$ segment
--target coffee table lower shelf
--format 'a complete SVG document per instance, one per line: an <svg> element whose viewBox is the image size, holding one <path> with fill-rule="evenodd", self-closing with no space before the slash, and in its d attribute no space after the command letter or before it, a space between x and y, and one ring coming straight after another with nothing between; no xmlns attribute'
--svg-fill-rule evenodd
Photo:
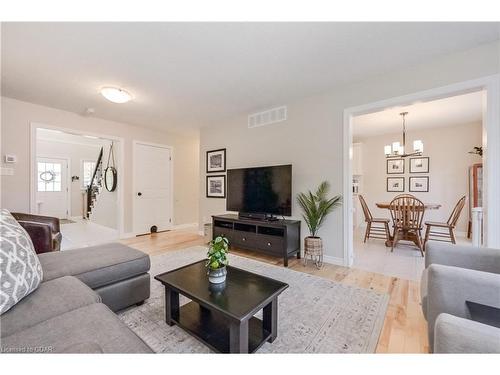
<svg viewBox="0 0 500 375"><path fill-rule="evenodd" d="M179 315L178 319L172 318L173 322L216 352L226 353L230 353L230 326L228 321L223 315L202 307L197 303L192 301L180 307ZM250 354L259 349L263 344L271 338L271 332L264 329L262 320L255 317L249 318L248 331L249 344L248 348Z"/></svg>

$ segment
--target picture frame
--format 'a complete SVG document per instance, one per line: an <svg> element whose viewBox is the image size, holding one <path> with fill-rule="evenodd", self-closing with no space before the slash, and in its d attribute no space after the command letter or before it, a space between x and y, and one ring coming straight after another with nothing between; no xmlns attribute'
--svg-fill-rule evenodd
<svg viewBox="0 0 500 375"><path fill-rule="evenodd" d="M387 174L404 174L405 170L405 160L403 159L387 159L386 164L386 170Z"/></svg>
<svg viewBox="0 0 500 375"><path fill-rule="evenodd" d="M418 177L409 177L409 191L412 192L429 192L429 177L427 176L420 176Z"/></svg>
<svg viewBox="0 0 500 375"><path fill-rule="evenodd" d="M405 190L405 178L403 177L387 177L386 187L386 191L389 192L404 192Z"/></svg>
<svg viewBox="0 0 500 375"><path fill-rule="evenodd" d="M226 175L210 175L206 177L206 198L226 198Z"/></svg>
<svg viewBox="0 0 500 375"><path fill-rule="evenodd" d="M223 149L211 150L206 152L206 173L226 172L226 148Z"/></svg>
<svg viewBox="0 0 500 375"><path fill-rule="evenodd" d="M416 157L414 158L410 158L410 173L429 173L429 157Z"/></svg>

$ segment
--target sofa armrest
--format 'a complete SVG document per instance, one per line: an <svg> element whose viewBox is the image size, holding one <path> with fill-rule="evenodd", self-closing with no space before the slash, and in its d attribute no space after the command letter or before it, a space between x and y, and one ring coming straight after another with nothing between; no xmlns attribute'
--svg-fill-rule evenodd
<svg viewBox="0 0 500 375"><path fill-rule="evenodd" d="M480 248L469 246L447 244L430 241L426 246L426 251L425 264L426 268L433 264L438 264L464 268L500 274L500 249Z"/></svg>
<svg viewBox="0 0 500 375"><path fill-rule="evenodd" d="M31 239L34 246L35 252L38 254L53 251L53 236L50 225L35 222L23 221L18 222L27 232Z"/></svg>
<svg viewBox="0 0 500 375"><path fill-rule="evenodd" d="M500 310L500 275L492 273L447 266L433 264L427 269L428 285L427 293L428 292L426 304L427 308L428 336L431 349L433 348L434 328L437 317L442 313L447 313L459 317L479 321L483 321L488 319L491 324L491 308ZM484 306L484 311L479 308L475 307L473 311L469 308L471 302L476 306ZM495 319L500 325L500 313Z"/></svg>
<svg viewBox="0 0 500 375"><path fill-rule="evenodd" d="M436 320L434 339L434 353L500 353L500 329L495 327L447 314L440 314Z"/></svg>
<svg viewBox="0 0 500 375"><path fill-rule="evenodd" d="M14 212L10 214L12 214L15 219L19 222L26 221L32 222L43 223L50 226L52 233L60 233L60 222L59 218L47 216L37 215L22 213L14 213Z"/></svg>

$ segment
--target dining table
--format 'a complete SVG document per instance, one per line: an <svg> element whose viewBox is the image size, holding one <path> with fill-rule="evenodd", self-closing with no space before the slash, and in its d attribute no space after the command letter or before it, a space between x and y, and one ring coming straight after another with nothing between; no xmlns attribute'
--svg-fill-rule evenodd
<svg viewBox="0 0 500 375"><path fill-rule="evenodd" d="M442 207L442 205L441 204L433 203L427 203L423 202L425 210L436 210ZM389 210L391 202L383 201L385 202L378 202L377 201L376 206L381 209L387 209ZM384 244L388 247L392 247L392 244L394 236L394 228L393 231L389 238ZM407 237L405 236L401 239L405 240L414 241L414 237Z"/></svg>

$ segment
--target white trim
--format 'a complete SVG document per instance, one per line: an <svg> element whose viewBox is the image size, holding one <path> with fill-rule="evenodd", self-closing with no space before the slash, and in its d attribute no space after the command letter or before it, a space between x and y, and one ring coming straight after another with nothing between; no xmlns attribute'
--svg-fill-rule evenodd
<svg viewBox="0 0 500 375"><path fill-rule="evenodd" d="M101 145L97 145L83 142L79 142L74 140L67 140L54 138L50 138L45 136L39 136L41 137L37 137L37 140L48 142L53 142L67 144L72 144L82 146L92 147L99 148L103 146ZM82 135L74 134L70 134L73 135L80 136ZM97 141L101 140L99 138L95 140Z"/></svg>
<svg viewBox="0 0 500 375"><path fill-rule="evenodd" d="M35 157L37 163L39 158L54 159L58 159L66 161L66 168L67 166L66 175L67 190L66 193L66 213L65 220L71 217L72 212L71 201L72 203L71 178L71 158L67 156L55 156L48 154L40 154ZM36 206L35 213L40 214L38 211L38 206L36 203L36 195L38 191L38 185L35 190L35 208ZM37 186L38 177L36 179L36 184ZM37 170L35 167L35 171L37 174Z"/></svg>
<svg viewBox="0 0 500 375"><path fill-rule="evenodd" d="M174 225L172 226L171 230L176 230L185 229L194 228L198 227L198 223L196 222L194 223L189 223Z"/></svg>
<svg viewBox="0 0 500 375"><path fill-rule="evenodd" d="M323 256L323 260L326 264L327 263L335 265L345 266L345 263L343 258L331 256L325 255Z"/></svg>
<svg viewBox="0 0 500 375"><path fill-rule="evenodd" d="M392 98L344 109L343 124L343 182L344 254L344 265L351 267L353 262L352 193L352 117L359 115L380 111L390 107L410 105L418 101L430 101L448 97L482 90L486 90L487 100L486 116L483 120L483 147L485 151L483 162L484 166L484 205L486 212L485 224L486 234L486 245L495 248L500 248L500 231L493 229L488 231L487 228L500 228L500 169L500 73L489 76L431 89L407 95Z"/></svg>
<svg viewBox="0 0 500 375"><path fill-rule="evenodd" d="M34 181L36 181L35 164L37 154L36 151L36 130L39 128L57 130L76 135L91 135L118 143L120 156L117 164L118 176L118 232L120 237L124 230L124 177L123 177L126 172L124 167L124 139L120 137L97 133L50 125L34 122L30 122L30 203L30 212L35 213L34 208L36 204Z"/></svg>
<svg viewBox="0 0 500 375"><path fill-rule="evenodd" d="M137 140L134 139L132 142L132 207L133 210L132 215L132 227L133 233L138 234L143 234L136 231L134 218L136 210L136 198L135 200L136 188L135 174L136 168L136 148L138 144L154 147L169 149L170 153L170 190L171 220L167 229L172 230L174 222L174 157L174 150L173 146L168 145Z"/></svg>

